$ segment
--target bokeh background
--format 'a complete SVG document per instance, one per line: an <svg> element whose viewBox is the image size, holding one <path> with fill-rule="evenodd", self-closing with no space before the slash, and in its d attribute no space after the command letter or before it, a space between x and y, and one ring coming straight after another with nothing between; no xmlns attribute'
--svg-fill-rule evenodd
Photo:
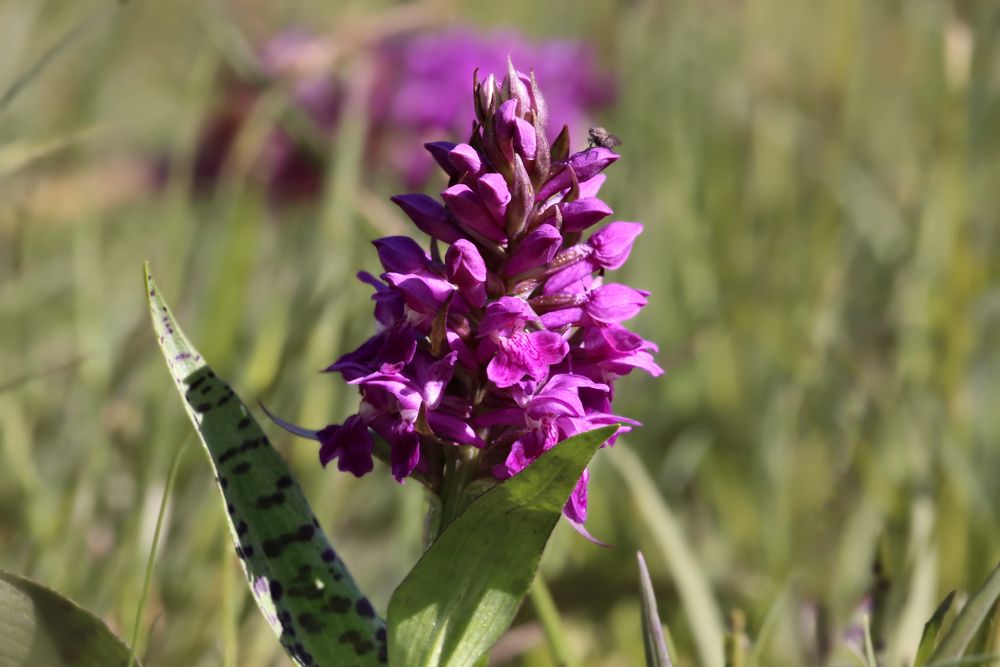
<svg viewBox="0 0 1000 667"><path fill-rule="evenodd" d="M647 225L620 279L654 292L634 327L661 346L662 378L630 377L620 383L619 412L644 422L618 449L601 451L593 467L590 530L617 548L597 548L561 525L542 566L580 665L633 665L642 662L635 549L645 551L680 665L703 664L707 647L727 633L760 665L851 664L859 614L868 609L887 665L911 658L923 623L947 590L975 587L1000 557L1000 131L1000 5L987 1L632 0L617 2L426 2L283 0L59 1L6 0L0 4L0 88L45 61L16 96L0 102L0 567L36 578L94 610L128 639L171 462L181 453L140 636L146 666L288 665L241 581L213 479L154 345L139 278L146 259L195 343L250 405L259 400L296 422L319 426L351 414L357 395L319 370L371 333L369 289L353 280L356 269L377 269L369 240L407 227L386 199L405 188L400 175L372 161L368 118L354 91L372 76L364 52L378 37L460 25L517 30L527 40L585 40L614 84L614 101L592 116L624 141L603 192L618 217ZM349 102L320 154L327 165L314 200L277 207L255 175L254 155L293 97L288 86L273 85L242 128L225 176L206 191L188 187L205 122L224 102L224 72L240 71L259 44L287 28L306 29L341 47L334 65ZM420 553L423 499L416 484L396 485L383 467L362 480L319 467L315 447L269 428L299 478L332 541L380 608ZM497 665L553 665L534 611L529 603L494 654Z"/></svg>

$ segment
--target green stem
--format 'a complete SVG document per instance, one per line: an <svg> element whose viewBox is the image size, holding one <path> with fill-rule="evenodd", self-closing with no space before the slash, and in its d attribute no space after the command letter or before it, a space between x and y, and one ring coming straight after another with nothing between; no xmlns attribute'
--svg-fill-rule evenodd
<svg viewBox="0 0 1000 667"><path fill-rule="evenodd" d="M559 667L575 667L579 664L574 657L566 639L566 636L558 610L541 574L537 574L530 593L530 597L544 631L548 645L554 660Z"/></svg>
<svg viewBox="0 0 1000 667"><path fill-rule="evenodd" d="M475 468L477 452L474 447L464 446L457 449L455 453L449 455L449 459L446 464L441 493L441 511L435 538L466 509L467 501L466 488L471 475Z"/></svg>
<svg viewBox="0 0 1000 667"><path fill-rule="evenodd" d="M443 507L440 497L429 490L427 492L427 510L424 523L423 540L423 550L427 551L437 538L441 531Z"/></svg>
<svg viewBox="0 0 1000 667"><path fill-rule="evenodd" d="M170 493L178 471L180 461L190 441L188 438L178 449L171 464L159 509L152 542L146 566L142 591L137 605L132 636L130 644L127 667L133 667L136 656L138 638L145 604L149 594L157 549L165 516Z"/></svg>

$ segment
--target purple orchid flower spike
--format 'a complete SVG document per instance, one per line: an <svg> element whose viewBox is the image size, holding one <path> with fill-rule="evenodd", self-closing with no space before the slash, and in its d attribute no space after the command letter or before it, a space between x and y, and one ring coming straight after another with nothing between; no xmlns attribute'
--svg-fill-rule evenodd
<svg viewBox="0 0 1000 667"><path fill-rule="evenodd" d="M331 366L361 393L357 415L314 433L284 424L299 434L319 438L321 461L358 475L371 471L373 456L383 458L398 481L414 477L439 494L455 493L454 474L462 468L461 482L507 480L535 462L544 453L576 434L610 424L623 424L619 434L639 424L612 412L615 382L638 368L656 377L663 372L653 358L657 346L622 326L645 306L649 292L604 279L625 264L643 225L618 220L582 237L612 212L598 195L606 170L619 156L600 146L552 158L546 120L554 113L533 79L509 66L503 75L476 79L473 99L477 121L467 143L433 142L425 146L450 180L439 201L421 193L392 198L421 232L431 238L431 246L400 235L373 242L384 271L379 278L360 273L359 277L374 288L376 331L370 339ZM568 521L587 537L588 475L585 471L563 509ZM388 443L388 449L374 446L375 436Z"/></svg>

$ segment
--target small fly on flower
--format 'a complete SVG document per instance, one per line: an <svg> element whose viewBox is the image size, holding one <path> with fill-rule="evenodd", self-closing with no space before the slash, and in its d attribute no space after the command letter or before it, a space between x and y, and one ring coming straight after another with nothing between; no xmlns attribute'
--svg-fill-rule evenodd
<svg viewBox="0 0 1000 667"><path fill-rule="evenodd" d="M596 147L601 147L610 150L618 146L622 145L622 141L615 135L609 132L604 127L591 127L588 132L589 138L589 145L591 148Z"/></svg>

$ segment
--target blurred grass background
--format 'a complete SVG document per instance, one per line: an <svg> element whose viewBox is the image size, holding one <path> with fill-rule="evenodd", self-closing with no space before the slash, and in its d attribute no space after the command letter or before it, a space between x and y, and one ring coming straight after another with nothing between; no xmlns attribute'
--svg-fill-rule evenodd
<svg viewBox="0 0 1000 667"><path fill-rule="evenodd" d="M922 625L947 589L974 587L1000 557L997 512L1000 495L1000 130L1000 5L989 1L630 0L614 3L449 2L403 7L434 22L516 27L531 37L589 39L619 82L619 103L599 120L625 142L603 192L619 217L647 225L622 278L655 294L635 328L661 345L666 378L631 377L621 383L618 411L644 422L621 451L603 451L593 470L591 531L618 547L602 551L560 527L542 567L581 665L634 665L642 661L635 548L645 549L681 665L703 664L719 623L746 632L760 665L853 664L841 646L864 598L875 592L874 631L890 665L912 657ZM371 333L369 289L352 281L355 270L375 267L369 241L399 222L376 202L397 191L392 181L369 182L359 173L364 117L352 115L337 135L325 201L316 209L275 216L238 178L207 200L194 200L178 175L160 192L141 194L134 159L166 153L182 175L221 65L241 46L292 24L346 36L398 18L401 8L384 1L254 0L141 2L6 0L0 4L0 87L12 82L70 28L96 12L109 11L0 112L0 567L36 578L92 609L128 638L170 462L193 437L150 334L140 281L141 262L147 258L193 340L249 404L259 400L298 422L320 426L351 413L357 397L337 380L315 372ZM146 666L288 664L243 586L204 455L192 445L183 454L140 636ZM271 429L333 541L380 609L419 554L423 503L417 485L396 486L382 469L361 480L319 468L313 446ZM553 665L529 603L497 653L498 665Z"/></svg>

